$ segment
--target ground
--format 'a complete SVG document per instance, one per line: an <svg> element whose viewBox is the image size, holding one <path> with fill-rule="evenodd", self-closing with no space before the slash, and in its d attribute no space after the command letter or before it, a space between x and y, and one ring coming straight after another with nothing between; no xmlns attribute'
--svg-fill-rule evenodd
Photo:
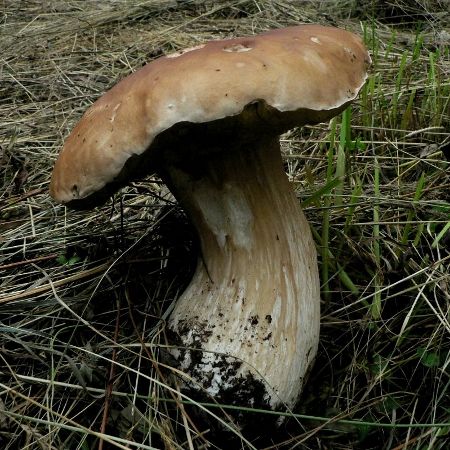
<svg viewBox="0 0 450 450"><path fill-rule="evenodd" d="M360 2L264 0L185 1L5 1L1 3L0 70L0 447L6 449L202 448L315 449L447 449L450 438L449 354L450 340L450 173L450 15L447 1L364 1ZM319 355L296 409L280 418L265 410L239 409L234 413L257 426L235 427L228 407L206 400L194 403L180 395L178 381L159 358L166 341L164 323L171 306L189 281L196 262L196 236L167 189L155 175L131 185L104 206L88 212L68 210L52 201L47 192L52 167L63 141L88 106L117 81L156 57L213 39L252 34L279 27L313 22L343 27L362 36L374 60L370 77L354 106L332 122L290 131L282 139L285 169L310 222L318 249L322 288L322 320Z"/></svg>

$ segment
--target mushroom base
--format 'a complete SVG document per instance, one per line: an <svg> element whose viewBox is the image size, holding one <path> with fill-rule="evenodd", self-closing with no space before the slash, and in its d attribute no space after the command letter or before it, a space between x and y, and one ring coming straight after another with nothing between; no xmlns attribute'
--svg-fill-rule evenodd
<svg viewBox="0 0 450 450"><path fill-rule="evenodd" d="M170 351L178 366L186 375L183 381L186 388L205 392L219 401L243 406L279 408L283 406L292 407L298 399L306 375L314 359L318 347L320 319L320 291L315 247L308 224L283 170L278 139L265 137L247 149L232 147L194 162L187 161L166 167L168 182L196 228L201 243L201 257L191 283L178 300L168 322L169 336L173 345Z"/></svg>

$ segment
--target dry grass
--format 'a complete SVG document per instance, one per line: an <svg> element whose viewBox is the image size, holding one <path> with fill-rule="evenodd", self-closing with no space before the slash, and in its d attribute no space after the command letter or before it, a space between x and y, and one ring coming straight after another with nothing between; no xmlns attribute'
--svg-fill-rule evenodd
<svg viewBox="0 0 450 450"><path fill-rule="evenodd" d="M407 13L417 3L419 21L393 19L381 2L371 1L363 12L350 2L267 0L185 1L8 1L3 1L0 46L0 447L6 449L196 448L447 449L450 435L450 272L450 173L450 96L449 15L442 2L390 2L390 7ZM287 170L315 232L320 259L323 290L321 347L317 363L295 413L267 435L263 429L229 433L214 424L228 420L222 409L212 405L189 405L166 378L168 372L159 361L159 350L164 344L164 318L193 271L195 238L167 190L154 178L132 185L111 203L88 213L68 211L49 200L47 189L52 165L64 138L90 103L121 78L156 56L210 39L255 33L272 28L311 21L343 26L364 36L374 58L373 75L352 111L351 125L345 120L294 131L283 138ZM258 426L269 413L257 412L254 419ZM342 127L350 131L351 140L338 137ZM338 187L325 187L336 177L343 180ZM208 422L194 413L207 408Z"/></svg>

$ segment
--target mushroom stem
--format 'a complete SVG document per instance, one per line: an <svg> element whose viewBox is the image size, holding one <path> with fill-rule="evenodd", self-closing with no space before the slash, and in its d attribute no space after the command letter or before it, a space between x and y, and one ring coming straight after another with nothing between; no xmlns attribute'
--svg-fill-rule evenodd
<svg viewBox="0 0 450 450"><path fill-rule="evenodd" d="M320 304L319 281L314 242L307 222L283 170L278 138L264 138L245 151L241 148L212 153L193 162L166 166L165 170L170 186L196 228L200 239L202 255L191 283L178 300L169 320L168 326L176 345L171 351L181 369L194 381L186 384L193 388L202 389L220 401L244 405L277 408L284 404L291 408L298 398L306 374L314 359L319 340Z"/></svg>

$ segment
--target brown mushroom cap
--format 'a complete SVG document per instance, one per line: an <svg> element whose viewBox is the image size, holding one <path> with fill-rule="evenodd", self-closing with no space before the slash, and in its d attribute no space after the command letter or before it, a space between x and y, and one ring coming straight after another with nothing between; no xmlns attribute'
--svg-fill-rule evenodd
<svg viewBox="0 0 450 450"><path fill-rule="evenodd" d="M107 92L90 107L68 137L55 165L49 191L55 200L65 203L87 198L109 186L114 190L136 175L135 170L141 175L150 169L137 168L159 158L158 153L163 146L154 145L157 137L165 132L169 133L178 124L203 124L231 117L239 118L232 123L242 128L255 126L256 121L278 134L294 126L329 120L355 98L366 79L370 58L359 37L340 29L315 25L303 25L272 31L256 36L210 42L153 61L120 82ZM250 117L241 117L249 105L256 105L257 111ZM223 129L228 123L222 122L217 129Z"/></svg>

